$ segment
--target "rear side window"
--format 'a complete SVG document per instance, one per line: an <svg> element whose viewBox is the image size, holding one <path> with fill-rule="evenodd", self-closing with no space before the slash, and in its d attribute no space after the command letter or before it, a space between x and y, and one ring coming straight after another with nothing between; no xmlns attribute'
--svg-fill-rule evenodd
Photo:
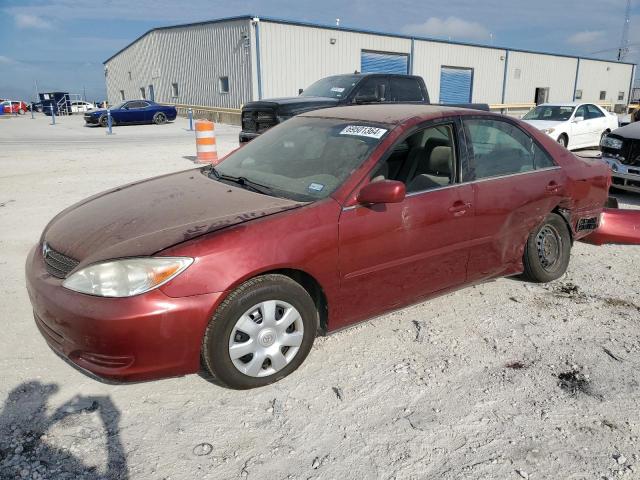
<svg viewBox="0 0 640 480"><path fill-rule="evenodd" d="M591 119L603 117L604 115L600 109L594 105L586 105L587 114L586 118Z"/></svg>
<svg viewBox="0 0 640 480"><path fill-rule="evenodd" d="M550 156L535 143L531 137L518 127L510 123L497 120L474 119L464 121L465 132L473 159L470 171L465 174L465 181L529 172L535 169L547 168L554 165Z"/></svg>
<svg viewBox="0 0 640 480"><path fill-rule="evenodd" d="M417 79L413 78L402 78L398 77L396 78L392 77L390 81L391 95L391 101L396 102L420 102L425 101L422 90Z"/></svg>

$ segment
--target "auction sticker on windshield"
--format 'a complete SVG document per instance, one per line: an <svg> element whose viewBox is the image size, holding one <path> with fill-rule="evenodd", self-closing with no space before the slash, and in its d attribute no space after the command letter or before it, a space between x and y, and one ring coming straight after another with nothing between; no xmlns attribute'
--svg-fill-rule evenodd
<svg viewBox="0 0 640 480"><path fill-rule="evenodd" d="M340 93L344 92L345 88L341 87L332 87L330 90L330 91Z"/></svg>
<svg viewBox="0 0 640 480"><path fill-rule="evenodd" d="M340 135L350 135L361 136L379 139L388 131L385 129L375 127L363 126L349 125L343 129L340 133Z"/></svg>

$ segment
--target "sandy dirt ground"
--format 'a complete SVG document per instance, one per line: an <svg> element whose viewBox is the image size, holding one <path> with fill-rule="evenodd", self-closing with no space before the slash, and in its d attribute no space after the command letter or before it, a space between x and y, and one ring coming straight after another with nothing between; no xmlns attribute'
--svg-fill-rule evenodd
<svg viewBox="0 0 640 480"><path fill-rule="evenodd" d="M232 391L215 386L199 375L128 385L102 384L73 369L51 352L35 327L24 285L24 259L49 219L65 207L89 195L130 181L194 166L195 140L184 119L165 126L116 127L111 137L101 128L83 128L81 117L61 118L51 127L49 118L28 116L0 120L0 293L0 478L111 479L567 479L640 478L640 282L640 249L634 247L574 245L568 274L550 285L533 285L514 279L504 279L467 289L375 319L317 341L309 357L297 372L275 385L252 391ZM218 145L223 152L236 147L238 127L218 126ZM639 208L640 196L619 194L622 207Z"/></svg>

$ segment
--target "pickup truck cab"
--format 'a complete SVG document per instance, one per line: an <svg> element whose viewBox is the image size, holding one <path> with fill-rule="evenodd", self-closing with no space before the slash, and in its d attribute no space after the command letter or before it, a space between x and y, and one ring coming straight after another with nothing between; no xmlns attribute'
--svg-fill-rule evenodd
<svg viewBox="0 0 640 480"><path fill-rule="evenodd" d="M242 130L239 136L240 143L249 141L275 125L301 113L324 108L355 104L378 103L413 103L430 104L428 92L423 79L418 76L394 74L371 74L355 73L330 76L317 81L306 89L299 92L299 96L269 99L251 102L244 105L241 112Z"/></svg>

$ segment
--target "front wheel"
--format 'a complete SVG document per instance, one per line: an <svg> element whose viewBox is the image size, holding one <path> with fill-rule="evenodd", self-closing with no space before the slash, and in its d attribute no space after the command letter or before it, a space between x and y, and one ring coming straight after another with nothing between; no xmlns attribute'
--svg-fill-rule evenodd
<svg viewBox="0 0 640 480"><path fill-rule="evenodd" d="M102 127L107 127L108 123L108 120L107 115L101 115L99 119L99 125Z"/></svg>
<svg viewBox="0 0 640 480"><path fill-rule="evenodd" d="M167 122L167 118L165 114L161 112L159 112L155 114L153 118L153 122L158 125L159 125L163 124Z"/></svg>
<svg viewBox="0 0 640 480"><path fill-rule="evenodd" d="M290 374L300 366L308 354L313 344L319 321L318 313L312 298L302 286L287 276L276 274L268 274L249 280L236 289L218 308L207 327L203 341L202 356L204 367L222 384L233 389L248 389L264 386L279 380Z"/></svg>
<svg viewBox="0 0 640 480"><path fill-rule="evenodd" d="M523 256L524 270L524 276L532 282L545 283L558 279L565 273L570 260L571 242L570 233L564 219L557 214L551 213L545 219L541 225L529 235Z"/></svg>

